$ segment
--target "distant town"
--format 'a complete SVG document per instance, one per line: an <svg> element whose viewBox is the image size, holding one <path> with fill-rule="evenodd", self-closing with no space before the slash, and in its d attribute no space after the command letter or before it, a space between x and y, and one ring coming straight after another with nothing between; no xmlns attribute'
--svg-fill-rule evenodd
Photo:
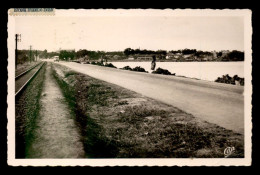
<svg viewBox="0 0 260 175"><path fill-rule="evenodd" d="M202 51L194 49L173 50L169 51L161 50L156 51L148 50L144 50L127 48L123 51L113 51L111 52L86 50L86 49L75 51L75 49L61 49L57 51L53 52L49 52L46 50L40 51L42 50L18 50L18 64L28 61L33 61L39 59L49 59L58 58L59 60L70 61L98 61L102 59L109 61L151 61L154 54L157 61L182 62L196 62L211 61L215 62L224 61L244 61L244 52L239 51L235 50L231 51L227 50L217 51Z"/></svg>

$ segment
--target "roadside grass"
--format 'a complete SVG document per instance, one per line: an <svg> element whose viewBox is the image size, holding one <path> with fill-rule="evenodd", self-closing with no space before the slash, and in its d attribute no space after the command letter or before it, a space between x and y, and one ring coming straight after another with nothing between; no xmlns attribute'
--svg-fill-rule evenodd
<svg viewBox="0 0 260 175"><path fill-rule="evenodd" d="M65 97L66 101L67 101L69 106L72 110L73 112L76 106L76 101L74 93L75 89L72 85L71 87L68 82L63 80L63 78L62 80L58 74L54 68L53 70L53 64L51 64L52 76L53 74L54 79L55 79L62 90L63 94ZM75 72L71 71L69 71L64 74L64 78L70 77L75 75Z"/></svg>
<svg viewBox="0 0 260 175"><path fill-rule="evenodd" d="M81 89L75 87L68 83L69 82L75 81L76 77L78 73L71 71L66 72L63 77L57 74L53 65L52 66L52 73L61 88L64 95L70 107L75 113L76 118L75 119L78 127L80 128L82 136L81 141L83 142L85 153L86 151L86 157L114 157L116 154L116 148L113 143L113 141L108 140L104 134L102 126L98 125L94 119L92 119L86 111L92 111L91 106L96 105L103 106L107 106L106 97L111 96L116 97L114 91L109 91L110 87L106 87L99 91L96 89L102 88L101 84L90 84L88 87L87 96L81 93ZM77 101L83 96L85 100ZM55 65L56 68L59 65ZM79 94L81 95L79 99Z"/></svg>
<svg viewBox="0 0 260 175"><path fill-rule="evenodd" d="M39 115L40 107L40 100L44 79L45 81L45 70L46 66L43 66L41 70L38 73L36 77L32 80L24 91L19 97L16 101L15 108L15 126L16 134L15 138L16 142L16 158L24 158L28 157L30 148L32 141L34 138L34 132L36 125L36 120Z"/></svg>
<svg viewBox="0 0 260 175"><path fill-rule="evenodd" d="M127 155L127 157L134 157L142 155L145 157L148 155L158 157L222 157L224 147L228 145L223 137L220 137L218 140L216 133L211 130L205 130L191 121L195 118L186 114L185 114L184 118L178 116L172 117L170 116L176 114L169 111L162 110L158 109L148 109L150 108L143 105L139 106L134 106L134 108L126 108L125 113L119 115L121 121L129 123L136 126L133 130L127 130L122 133L125 136L121 136L121 140L126 143L130 143L132 141L128 139L134 136L136 141L132 146L133 152L134 154ZM241 147L236 145L239 154L242 152ZM205 154L201 153L201 150L209 150ZM142 148L146 148L139 151L138 152L138 145ZM144 144L141 138L148 140ZM218 145L218 142L223 145Z"/></svg>
<svg viewBox="0 0 260 175"><path fill-rule="evenodd" d="M55 64L52 69L59 69L65 72L64 77L57 75L58 81L73 82L73 84L69 83L59 83L64 93L66 99L73 101L73 107L76 114L76 120L81 130L84 147L87 157L100 158L180 158L197 157L224 158L223 152L226 147L234 146L236 150L230 157L244 157L244 150L243 135L237 134L231 131L199 119L176 108L154 100L150 99L131 91L112 84L101 81L79 73L73 72L60 66Z"/></svg>

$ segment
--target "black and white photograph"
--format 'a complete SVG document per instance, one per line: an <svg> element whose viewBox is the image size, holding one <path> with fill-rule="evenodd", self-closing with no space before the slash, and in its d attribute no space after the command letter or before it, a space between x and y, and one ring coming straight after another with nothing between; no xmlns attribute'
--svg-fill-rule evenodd
<svg viewBox="0 0 260 175"><path fill-rule="evenodd" d="M252 59L251 42L252 38L251 11L247 9L228 10L156 9L106 9L71 9L67 10L47 8L13 8L8 11L8 127L8 164L15 166L23 165L40 166L86 166L196 166L251 165L252 129L251 106L252 85L251 66Z"/></svg>

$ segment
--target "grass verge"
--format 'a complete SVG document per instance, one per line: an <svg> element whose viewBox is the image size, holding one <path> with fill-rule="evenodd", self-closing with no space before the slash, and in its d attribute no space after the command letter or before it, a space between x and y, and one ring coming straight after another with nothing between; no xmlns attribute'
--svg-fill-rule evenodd
<svg viewBox="0 0 260 175"><path fill-rule="evenodd" d="M112 84L101 81L79 73L74 72L69 69L55 64L53 73L60 85L68 101L72 100L71 104L76 114L76 120L81 129L82 139L87 157L102 158L172 158L170 157L178 158L197 157L224 158L223 152L226 147L235 147L235 152L229 157L244 157L244 151L243 135L238 134L194 117L172 106L150 99L131 91ZM56 72L63 72L61 75Z"/></svg>

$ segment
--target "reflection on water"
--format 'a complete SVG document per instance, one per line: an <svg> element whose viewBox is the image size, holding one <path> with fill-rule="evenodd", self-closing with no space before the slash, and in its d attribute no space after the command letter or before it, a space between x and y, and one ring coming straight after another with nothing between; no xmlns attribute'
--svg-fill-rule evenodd
<svg viewBox="0 0 260 175"><path fill-rule="evenodd" d="M244 62L156 62L156 70L158 67L169 70L172 73L176 73L177 76L184 76L192 78L196 78L204 80L214 81L219 77L223 75L229 74L231 76L237 75L240 77L244 78ZM152 72L151 67L151 62L112 62L117 68L121 68L125 66L129 66L132 68L139 66L143 67L145 70L151 73Z"/></svg>

